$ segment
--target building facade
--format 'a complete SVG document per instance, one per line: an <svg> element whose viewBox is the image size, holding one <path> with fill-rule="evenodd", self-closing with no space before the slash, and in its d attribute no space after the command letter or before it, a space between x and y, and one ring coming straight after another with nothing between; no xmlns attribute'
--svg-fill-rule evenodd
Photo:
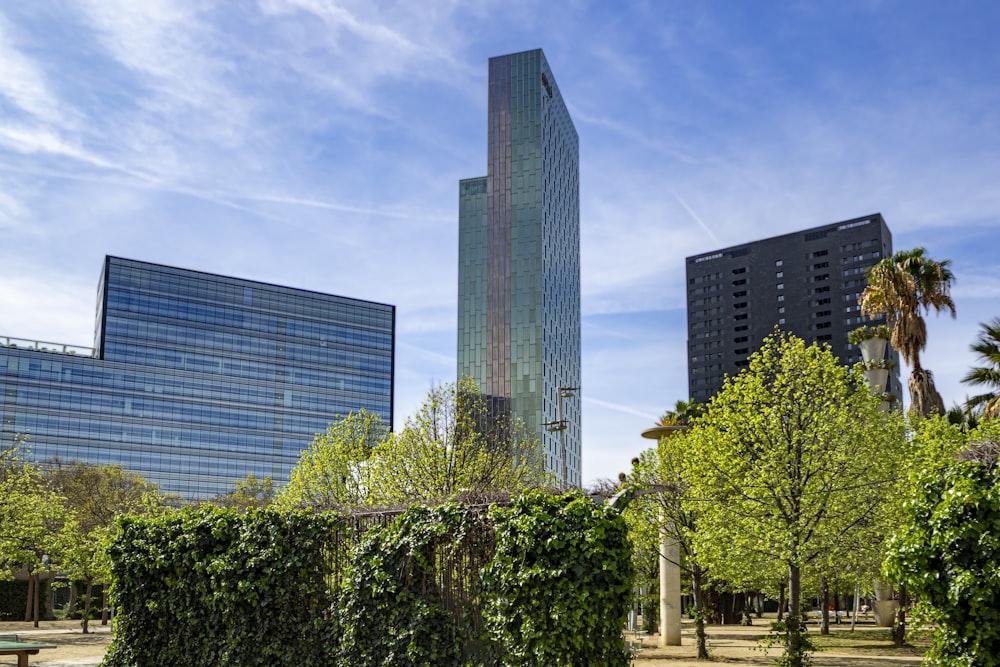
<svg viewBox="0 0 1000 667"><path fill-rule="evenodd" d="M303 448L336 417L361 408L378 413L391 428L393 397L395 310L393 306L107 256L99 283L94 349L0 338L0 438L8 444L16 433L28 434L31 458L40 462L55 459L121 465L187 500L205 499L231 489L234 481L250 474L284 485Z"/></svg>
<svg viewBox="0 0 1000 667"><path fill-rule="evenodd" d="M860 349L848 342L848 333L864 324L885 324L884 316L870 318L861 316L857 298L867 285L865 270L893 253L891 234L881 214L875 214L693 256L686 259L688 329L688 377L690 398L704 403L721 389L725 375L734 375L748 365L748 358L776 326L809 342L829 343L833 353L846 365L861 361ZM896 365L884 390L902 398L898 354L890 348L886 356Z"/></svg>
<svg viewBox="0 0 1000 667"><path fill-rule="evenodd" d="M544 447L547 467L562 484L579 486L581 473L581 416L579 394L581 370L580 309L579 158L578 135L541 49L489 59L487 176L459 182L458 376L475 378L487 395L506 406L538 435Z"/></svg>

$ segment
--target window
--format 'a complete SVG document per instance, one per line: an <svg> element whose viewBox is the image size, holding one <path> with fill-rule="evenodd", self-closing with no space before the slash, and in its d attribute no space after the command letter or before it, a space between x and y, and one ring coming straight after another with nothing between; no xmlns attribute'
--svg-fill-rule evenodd
<svg viewBox="0 0 1000 667"><path fill-rule="evenodd" d="M782 314L785 313L785 306L784 308L783 306L778 308L778 313Z"/></svg>
<svg viewBox="0 0 1000 667"><path fill-rule="evenodd" d="M733 286L736 286L743 285L747 284L747 279L743 278L745 279L741 279L733 281Z"/></svg>
<svg viewBox="0 0 1000 667"><path fill-rule="evenodd" d="M780 279L784 277L783 271L780 271L776 272L776 278Z"/></svg>
<svg viewBox="0 0 1000 667"><path fill-rule="evenodd" d="M780 325L786 324L784 323L786 322L785 318L779 318L778 323Z"/></svg>
<svg viewBox="0 0 1000 667"><path fill-rule="evenodd" d="M784 284L782 283L778 283L775 287L779 290L783 290L784 288Z"/></svg>
<svg viewBox="0 0 1000 667"><path fill-rule="evenodd" d="M781 259L775 261L775 265L776 267L780 267L783 266L783 260L779 260Z"/></svg>
<svg viewBox="0 0 1000 667"><path fill-rule="evenodd" d="M779 302L783 302L784 300L784 295L778 295L777 297L777 301Z"/></svg>

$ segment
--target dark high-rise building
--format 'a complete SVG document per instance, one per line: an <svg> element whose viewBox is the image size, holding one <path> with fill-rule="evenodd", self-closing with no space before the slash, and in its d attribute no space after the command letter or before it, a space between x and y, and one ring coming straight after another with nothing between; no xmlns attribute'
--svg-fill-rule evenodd
<svg viewBox="0 0 1000 667"><path fill-rule="evenodd" d="M686 261L687 293L689 394L696 401L705 402L721 389L725 375L736 375L776 326L809 342L829 343L833 353L847 365L861 360L859 348L848 343L848 334L863 324L883 324L886 319L860 316L858 298L867 284L864 270L893 253L891 234L881 214L875 214L688 257ZM899 380L898 356L890 347L888 354L896 365L885 390L902 398Z"/></svg>
<svg viewBox="0 0 1000 667"><path fill-rule="evenodd" d="M459 240L458 375L472 377L497 404L509 405L514 415L538 434L546 453L547 467L562 483L580 485L581 449L579 392L581 371L580 308L579 167L578 135L541 49L489 59L487 176L459 182Z"/></svg>
<svg viewBox="0 0 1000 667"><path fill-rule="evenodd" d="M233 481L251 474L284 484L302 449L332 421L362 407L378 414L391 426L393 390L394 306L370 302L108 256L99 283L94 349L0 338L0 439L9 444L16 433L28 434L32 459L120 464L188 500L208 498L231 489Z"/></svg>

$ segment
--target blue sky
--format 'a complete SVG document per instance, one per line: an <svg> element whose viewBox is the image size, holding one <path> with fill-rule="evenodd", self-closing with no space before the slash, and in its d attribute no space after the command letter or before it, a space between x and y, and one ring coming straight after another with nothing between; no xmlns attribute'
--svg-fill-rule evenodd
<svg viewBox="0 0 1000 667"><path fill-rule="evenodd" d="M933 258L953 260L957 319L930 318L926 359L949 406L971 393L958 381L975 359L968 350L980 323L1000 314L1000 4L984 1L711 2L453 1L217 0L37 0L0 5L0 335L91 345L97 276L105 253L390 303L397 305L396 420L411 414L431 384L454 379L457 263L457 181L486 172L486 63L490 56L543 47L581 136L584 481L615 476L647 444L638 433L686 393L684 259L687 255L876 212L884 214L898 249L924 245Z"/></svg>

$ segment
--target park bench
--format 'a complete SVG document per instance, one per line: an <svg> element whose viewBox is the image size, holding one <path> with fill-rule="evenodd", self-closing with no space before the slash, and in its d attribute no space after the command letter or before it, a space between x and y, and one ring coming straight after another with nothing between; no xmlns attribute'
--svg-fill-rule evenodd
<svg viewBox="0 0 1000 667"><path fill-rule="evenodd" d="M28 655L37 655L41 649L57 648L55 645L19 641L17 634L0 634L0 655L13 655L17 656L18 662L18 667L28 667Z"/></svg>

